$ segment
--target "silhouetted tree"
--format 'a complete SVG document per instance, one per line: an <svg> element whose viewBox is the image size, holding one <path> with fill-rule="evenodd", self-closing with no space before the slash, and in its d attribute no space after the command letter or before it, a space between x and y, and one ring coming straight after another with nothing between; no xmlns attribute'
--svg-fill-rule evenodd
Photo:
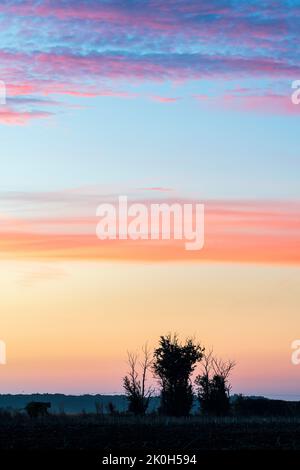
<svg viewBox="0 0 300 470"><path fill-rule="evenodd" d="M136 354L128 353L128 358L129 370L128 375L123 378L123 386L125 390L125 393L129 403L128 410L136 415L144 415L149 405L150 399L154 391L152 387L147 387L146 384L148 371L151 369L152 363L152 358L146 344L143 348L143 358L139 365L141 370L140 375L137 369L138 356Z"/></svg>
<svg viewBox="0 0 300 470"><path fill-rule="evenodd" d="M161 413L172 416L187 416L190 412L193 402L193 392L191 380L191 375L197 364L202 358L204 350L201 345L188 338L184 344L179 343L177 335L168 335L166 336L161 336L159 346L154 352L154 360L153 369L155 374L159 379L161 387L161 405L160 409Z"/></svg>
<svg viewBox="0 0 300 470"><path fill-rule="evenodd" d="M202 374L198 375L195 380L199 402L202 412L209 414L224 415L228 413L230 408L230 394L231 386L228 379L231 372L235 365L235 362L230 360L224 361L213 356L212 350L205 354L204 353L203 364L203 369Z"/></svg>

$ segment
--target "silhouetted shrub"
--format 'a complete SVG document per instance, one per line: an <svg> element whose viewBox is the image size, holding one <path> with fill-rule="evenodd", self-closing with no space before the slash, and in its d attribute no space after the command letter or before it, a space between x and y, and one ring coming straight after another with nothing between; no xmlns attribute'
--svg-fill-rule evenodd
<svg viewBox="0 0 300 470"><path fill-rule="evenodd" d="M203 361L203 369L202 374L198 375L195 380L195 383L197 387L197 393L200 404L201 413L220 416L228 414L230 409L230 393L231 387L229 381L229 377L230 373L236 364L232 360L224 361L213 356L213 352L212 350L204 354Z"/></svg>
<svg viewBox="0 0 300 470"><path fill-rule="evenodd" d="M202 359L204 349L198 344L191 339L187 339L184 344L180 344L176 335L173 337L169 336L161 336L160 341L160 345L154 352L154 363L153 368L156 376L159 378L161 386L161 400L160 413L171 416L188 416L190 412L193 402L193 392L191 380L191 375L195 368L197 363Z"/></svg>

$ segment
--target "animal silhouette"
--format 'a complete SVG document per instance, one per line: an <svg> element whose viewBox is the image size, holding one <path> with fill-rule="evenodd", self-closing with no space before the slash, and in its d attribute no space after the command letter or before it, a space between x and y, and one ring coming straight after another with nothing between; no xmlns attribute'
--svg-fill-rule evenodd
<svg viewBox="0 0 300 470"><path fill-rule="evenodd" d="M26 405L25 409L27 412L30 418L37 418L41 416L43 417L48 415L48 410L51 406L51 402L31 402Z"/></svg>

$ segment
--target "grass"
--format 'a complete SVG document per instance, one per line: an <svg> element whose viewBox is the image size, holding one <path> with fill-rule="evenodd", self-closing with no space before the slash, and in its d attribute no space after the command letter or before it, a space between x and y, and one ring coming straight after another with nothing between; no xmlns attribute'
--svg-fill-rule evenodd
<svg viewBox="0 0 300 470"><path fill-rule="evenodd" d="M31 419L21 413L0 412L0 449L26 450L30 449L49 450L53 449L76 450L93 450L110 451L114 449L128 451L139 449L139 451L152 452L166 451L187 452L222 450L300 450L300 418L263 417L229 417L219 418L196 416L188 418L168 418L156 416L149 416L138 418L131 416L114 416L90 414L70 415L51 415L45 418Z"/></svg>

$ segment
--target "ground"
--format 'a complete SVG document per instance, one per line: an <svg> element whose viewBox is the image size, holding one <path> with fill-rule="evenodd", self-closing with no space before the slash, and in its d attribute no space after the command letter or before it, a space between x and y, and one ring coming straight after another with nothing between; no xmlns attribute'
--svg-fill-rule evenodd
<svg viewBox="0 0 300 470"><path fill-rule="evenodd" d="M44 450L56 449L73 450L92 450L104 452L112 450L120 451L163 452L192 452L222 450L300 450L300 418L225 418L207 419L199 417L195 417L188 419L173 419L150 417L138 419L131 417L120 416L112 417L89 415L63 416L52 416L35 419L30 419L23 415L12 418L0 419L0 450L10 449L21 450L35 449Z"/></svg>

